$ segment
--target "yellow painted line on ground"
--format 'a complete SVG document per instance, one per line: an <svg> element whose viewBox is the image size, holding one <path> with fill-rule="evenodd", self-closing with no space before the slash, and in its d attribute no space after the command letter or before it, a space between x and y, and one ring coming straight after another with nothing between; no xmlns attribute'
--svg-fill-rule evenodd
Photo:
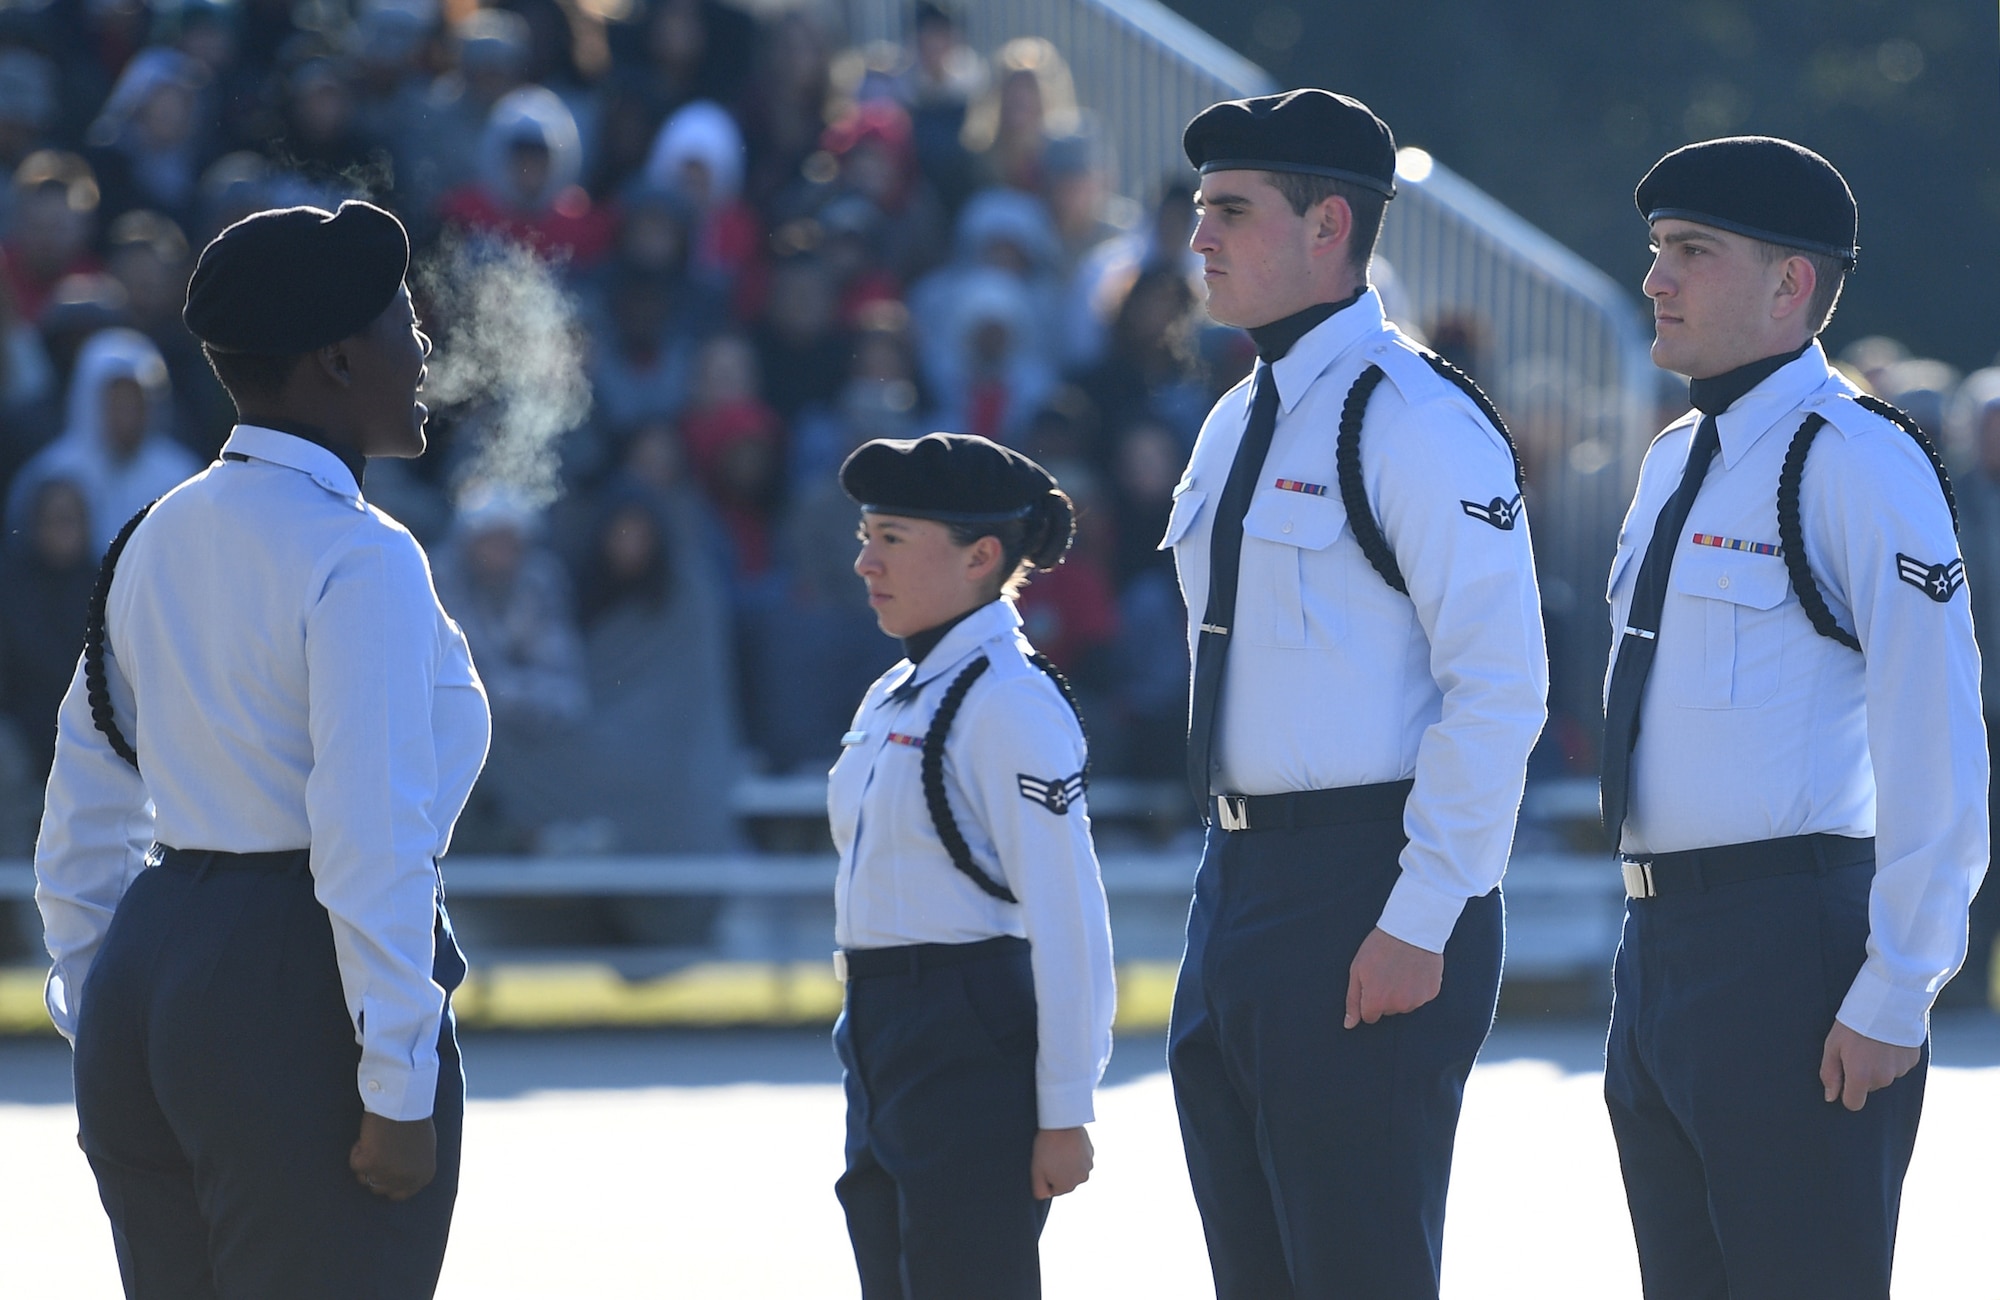
<svg viewBox="0 0 2000 1300"><path fill-rule="evenodd" d="M841 1008L842 990L826 962L772 963L702 963L671 974L629 981L605 964L502 963L474 969L453 998L458 1018L466 1027L528 1029L630 1026L690 1027L831 1025ZM1168 1019L1177 967L1171 962L1132 962L1118 968L1118 1028L1127 1032L1164 1028ZM0 968L0 1035L53 1033L42 1001L44 972L36 968Z"/></svg>
<svg viewBox="0 0 2000 1300"><path fill-rule="evenodd" d="M55 1034L54 1029L44 1005L43 995L47 969L31 967L0 968L0 1034Z"/></svg>

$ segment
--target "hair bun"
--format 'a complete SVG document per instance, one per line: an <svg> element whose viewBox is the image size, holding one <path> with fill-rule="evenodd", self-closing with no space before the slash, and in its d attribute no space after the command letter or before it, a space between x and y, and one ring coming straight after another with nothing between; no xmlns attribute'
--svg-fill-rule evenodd
<svg viewBox="0 0 2000 1300"><path fill-rule="evenodd" d="M1035 504L1031 522L1035 526L1026 549L1026 558L1039 570L1053 569L1061 562L1075 535L1075 513L1073 501L1059 488L1051 487Z"/></svg>

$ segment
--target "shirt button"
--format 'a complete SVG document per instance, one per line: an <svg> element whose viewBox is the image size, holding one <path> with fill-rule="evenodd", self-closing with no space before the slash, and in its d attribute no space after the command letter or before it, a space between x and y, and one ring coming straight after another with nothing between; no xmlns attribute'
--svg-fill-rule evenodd
<svg viewBox="0 0 2000 1300"><path fill-rule="evenodd" d="M367 1084L368 1091L372 1093L380 1093L382 1086L379 1081L374 1080L370 1080Z"/></svg>
<svg viewBox="0 0 2000 1300"><path fill-rule="evenodd" d="M1718 586L1726 590L1730 585L1730 579L1726 574L1718 578Z"/></svg>
<svg viewBox="0 0 2000 1300"><path fill-rule="evenodd" d="M1287 521L1282 527L1281 531L1287 534L1291 533L1293 530L1293 522Z"/></svg>

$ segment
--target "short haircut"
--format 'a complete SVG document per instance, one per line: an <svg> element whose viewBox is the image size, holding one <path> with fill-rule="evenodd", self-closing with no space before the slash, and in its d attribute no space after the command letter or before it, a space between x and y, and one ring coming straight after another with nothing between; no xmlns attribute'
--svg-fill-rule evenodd
<svg viewBox="0 0 2000 1300"><path fill-rule="evenodd" d="M278 399L304 354L272 355L223 351L204 343L202 351L211 369L241 411L246 403L274 402Z"/></svg>
<svg viewBox="0 0 2000 1300"><path fill-rule="evenodd" d="M1815 337L1825 329L1833 314L1844 285L1847 270L1841 259L1833 255L1760 240L1754 242L1763 264L1769 266L1792 257L1804 258L1815 271L1815 284L1807 309L1808 318L1812 323L1811 335Z"/></svg>
<svg viewBox="0 0 2000 1300"><path fill-rule="evenodd" d="M1284 196L1297 215L1303 217L1308 210L1331 197L1340 197L1346 201L1352 214L1353 231L1350 243L1350 262L1359 271L1367 268L1379 238L1388 197L1375 190L1338 179L1305 173L1273 171L1266 173L1272 186Z"/></svg>

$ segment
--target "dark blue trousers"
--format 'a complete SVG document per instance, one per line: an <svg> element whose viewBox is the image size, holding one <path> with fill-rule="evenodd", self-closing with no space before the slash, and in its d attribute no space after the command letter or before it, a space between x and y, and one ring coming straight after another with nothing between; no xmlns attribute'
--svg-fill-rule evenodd
<svg viewBox="0 0 2000 1300"><path fill-rule="evenodd" d="M1502 957L1503 917L1499 891L1470 901L1447 945L1441 995L1419 1010L1348 1030L1342 1027L1350 967L1399 876L1401 815L1355 825L1289 830L1210 831L1197 881L1170 1032L1169 1057L1188 1164L1220 1300L1436 1300L1446 1195L1463 1087L1493 1019Z"/></svg>
<svg viewBox="0 0 2000 1300"><path fill-rule="evenodd" d="M126 1295L136 1300L417 1300L434 1294L458 1185L465 1088L449 1008L438 1039L441 1066L434 1113L438 1147L436 1180L410 1200L392 1204L359 1186L347 1163L363 1114L356 1087L360 1052L344 1000L328 918L305 871L231 868L225 855L203 872L199 854L182 854L169 865L143 870L123 898L85 983L74 1063L80 1136L109 1216ZM436 977L449 990L465 968L441 914Z"/></svg>
<svg viewBox="0 0 2000 1300"><path fill-rule="evenodd" d="M846 1170L836 1184L856 1257L864 1300L1030 1300L1041 1295L1038 1239L1050 1205L1031 1194L1031 1156L1037 1128L1035 999L1027 945L1001 942L1003 954L958 964L925 966L924 959L954 945L919 945L869 954L897 953L909 963L900 972L851 976L833 1040L843 1065L847 1110Z"/></svg>
<svg viewBox="0 0 2000 1300"><path fill-rule="evenodd" d="M1605 1092L1621 1161L1647 1300L1887 1300L1903 1177L1912 1156L1929 1054L1904 1078L1870 1096L1858 1114L1825 1100L1819 1073L1824 1044L1844 996L1865 958L1871 864L1823 873L1788 875L1629 903L1615 969L1615 1004L1608 1042Z"/></svg>

